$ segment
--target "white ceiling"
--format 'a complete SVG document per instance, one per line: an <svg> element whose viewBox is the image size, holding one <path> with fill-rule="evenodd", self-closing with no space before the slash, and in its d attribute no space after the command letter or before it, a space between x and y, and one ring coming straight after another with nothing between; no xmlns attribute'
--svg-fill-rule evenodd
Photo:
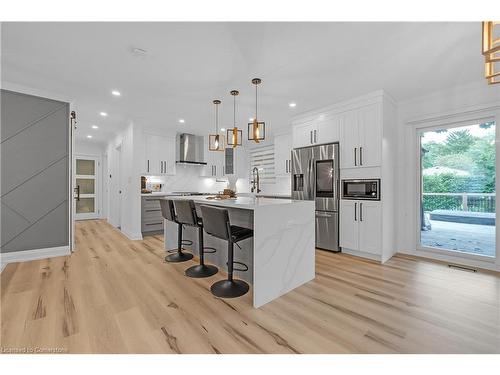
<svg viewBox="0 0 500 375"><path fill-rule="evenodd" d="M222 126L232 124L232 98L228 91L239 89L237 123L246 130L247 119L253 115L254 90L250 80L259 76L263 81L259 93L259 118L265 121L269 131L287 126L291 115L383 88L397 100L403 100L450 87L483 79L483 59L480 51L481 23L447 23L2 23L2 80L74 98L78 106L79 127L76 138L92 134L95 141L105 142L131 121L150 127L166 128L204 134L213 129L213 99L221 98ZM146 57L135 57L130 51L135 47L147 50ZM118 98L111 95L111 89L118 89L123 95ZM110 115L105 119L98 114L104 110ZM292 101L298 104L293 110L287 106ZM92 123L100 126L98 130L91 130ZM178 124L178 118L185 118L185 124Z"/></svg>

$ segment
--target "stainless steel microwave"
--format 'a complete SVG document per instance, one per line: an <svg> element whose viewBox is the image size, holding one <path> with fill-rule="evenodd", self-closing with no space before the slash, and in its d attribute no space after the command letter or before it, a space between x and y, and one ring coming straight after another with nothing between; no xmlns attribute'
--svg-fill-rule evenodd
<svg viewBox="0 0 500 375"><path fill-rule="evenodd" d="M343 179L342 182L342 199L369 200L380 200L380 179Z"/></svg>

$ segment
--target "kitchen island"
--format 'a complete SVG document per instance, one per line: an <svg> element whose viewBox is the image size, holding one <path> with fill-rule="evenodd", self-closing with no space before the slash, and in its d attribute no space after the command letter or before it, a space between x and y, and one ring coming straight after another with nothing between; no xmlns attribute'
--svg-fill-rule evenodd
<svg viewBox="0 0 500 375"><path fill-rule="evenodd" d="M201 217L200 205L213 205L228 209L231 224L253 229L254 237L238 243L241 249L235 245L234 260L248 265L248 272L234 271L235 278L241 278L252 285L253 299L253 306L257 308L279 297L314 278L315 274L315 206L313 201L299 201L287 199L279 199L244 197L224 200L215 200L204 197L195 196L191 197L168 197L168 199L193 199L198 213ZM214 264L226 272L227 252L227 242L211 236L204 232L204 246L216 248L217 252L204 254L206 263ZM165 249L169 250L177 248L177 224L165 220ZM185 248L197 255L198 243L197 228L185 227L182 239L193 241L192 245ZM215 281L225 278L219 273L212 277Z"/></svg>

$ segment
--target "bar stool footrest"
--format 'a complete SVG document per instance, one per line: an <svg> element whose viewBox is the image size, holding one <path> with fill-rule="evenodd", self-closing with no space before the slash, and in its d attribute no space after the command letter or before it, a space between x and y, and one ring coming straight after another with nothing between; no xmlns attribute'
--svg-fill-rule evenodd
<svg viewBox="0 0 500 375"><path fill-rule="evenodd" d="M217 249L212 247L204 247L203 250L205 254L209 254L216 253ZM206 251L206 249L210 250L211 251Z"/></svg>
<svg viewBox="0 0 500 375"><path fill-rule="evenodd" d="M233 266L233 271L247 272L249 269L248 265L247 265L244 263L236 261L233 261L233 265L235 264L245 267L243 268L234 268ZM226 266L228 266L228 262L226 262Z"/></svg>

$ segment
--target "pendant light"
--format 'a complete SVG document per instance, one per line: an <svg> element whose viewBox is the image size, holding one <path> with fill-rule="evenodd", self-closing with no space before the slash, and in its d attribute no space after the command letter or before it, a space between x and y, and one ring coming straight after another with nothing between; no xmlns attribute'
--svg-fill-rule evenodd
<svg viewBox="0 0 500 375"><path fill-rule="evenodd" d="M482 23L482 52L485 58L485 77L489 84L496 84L500 83L500 21L487 21Z"/></svg>
<svg viewBox="0 0 500 375"><path fill-rule="evenodd" d="M236 96L239 95L239 91L235 90L233 90L229 93L233 96L233 128L231 129L227 129L226 133L227 141L227 145L232 147L235 148L242 145L242 130L238 129L236 125Z"/></svg>
<svg viewBox="0 0 500 375"><path fill-rule="evenodd" d="M209 134L209 151L224 151L225 146L224 143L224 135L220 135L219 132L219 106L222 102L219 100L213 100L213 103L215 107L215 133L213 134Z"/></svg>
<svg viewBox="0 0 500 375"><path fill-rule="evenodd" d="M252 123L248 123L248 140L252 140L258 143L265 138L265 122L258 122L258 114L257 89L258 85L262 82L260 78L254 78L251 83L255 85L255 116Z"/></svg>

